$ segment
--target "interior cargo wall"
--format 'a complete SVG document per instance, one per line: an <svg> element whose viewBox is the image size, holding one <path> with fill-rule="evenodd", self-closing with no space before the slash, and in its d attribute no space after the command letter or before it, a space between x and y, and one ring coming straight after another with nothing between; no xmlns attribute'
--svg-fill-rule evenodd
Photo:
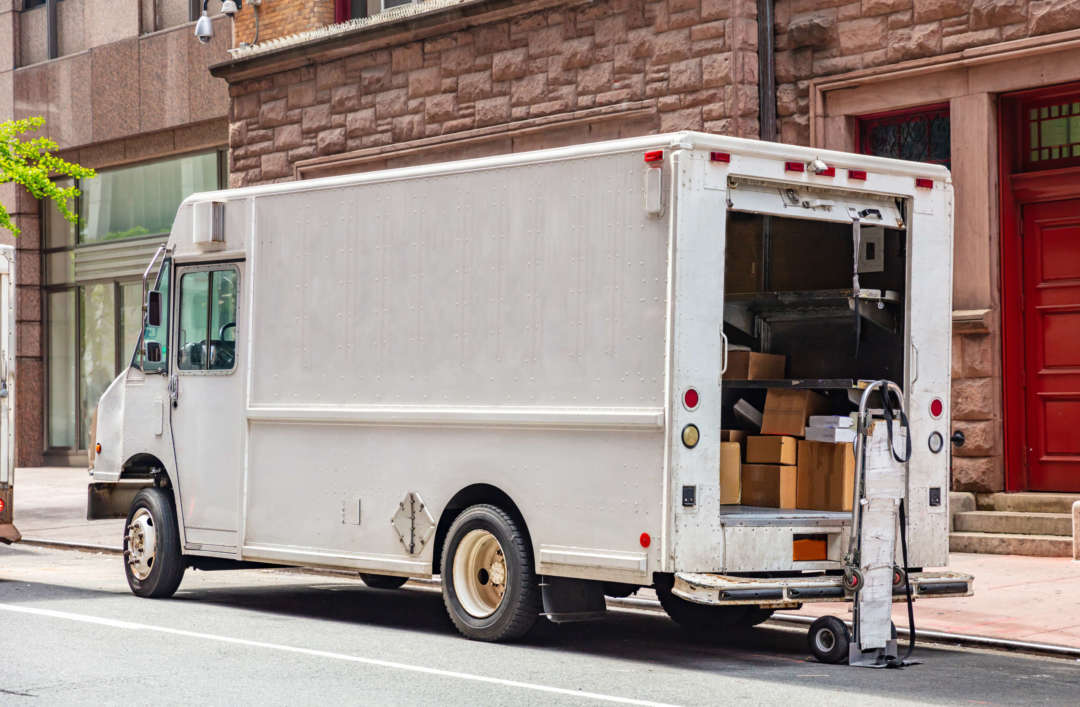
<svg viewBox="0 0 1080 707"><path fill-rule="evenodd" d="M662 405L663 396L667 221L645 216L641 153L489 169L260 197L255 202L252 404L351 404L609 406Z"/></svg>

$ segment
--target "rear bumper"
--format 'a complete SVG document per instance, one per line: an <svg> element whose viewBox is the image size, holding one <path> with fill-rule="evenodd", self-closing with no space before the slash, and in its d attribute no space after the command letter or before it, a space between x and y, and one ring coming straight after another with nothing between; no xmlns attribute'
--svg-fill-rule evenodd
<svg viewBox="0 0 1080 707"><path fill-rule="evenodd" d="M677 596L695 603L711 605L730 605L749 604L773 608L793 608L804 603L850 601L854 594L845 590L840 575L797 575L789 577L756 578L726 575L694 573L676 573L672 592ZM973 576L953 571L935 571L931 572L914 572L909 575L913 598L963 597L973 595ZM906 598L905 586L894 587L893 601L902 601Z"/></svg>

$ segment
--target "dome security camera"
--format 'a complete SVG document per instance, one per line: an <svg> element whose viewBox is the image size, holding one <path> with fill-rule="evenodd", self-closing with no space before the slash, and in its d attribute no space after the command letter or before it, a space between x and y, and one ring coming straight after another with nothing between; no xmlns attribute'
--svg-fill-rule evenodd
<svg viewBox="0 0 1080 707"><path fill-rule="evenodd" d="M221 9L222 13L232 18L238 11L238 4L232 0L226 0L222 3L222 7Z"/></svg>
<svg viewBox="0 0 1080 707"><path fill-rule="evenodd" d="M195 29L195 35L199 42L204 44L209 43L213 36L213 28L212 23L208 15L206 10L203 10L201 15L196 24Z"/></svg>

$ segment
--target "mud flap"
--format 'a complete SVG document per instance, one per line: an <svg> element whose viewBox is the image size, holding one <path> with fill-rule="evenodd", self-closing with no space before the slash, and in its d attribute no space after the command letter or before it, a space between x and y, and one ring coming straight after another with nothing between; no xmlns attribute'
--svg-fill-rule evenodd
<svg viewBox="0 0 1080 707"><path fill-rule="evenodd" d="M606 603L602 582L561 577L543 576L540 583L543 605L543 615L555 623L561 623L590 620L602 617L606 614Z"/></svg>

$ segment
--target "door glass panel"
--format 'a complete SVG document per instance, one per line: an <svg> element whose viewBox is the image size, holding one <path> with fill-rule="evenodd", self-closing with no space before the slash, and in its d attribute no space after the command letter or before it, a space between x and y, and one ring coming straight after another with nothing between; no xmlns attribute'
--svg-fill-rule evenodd
<svg viewBox="0 0 1080 707"><path fill-rule="evenodd" d="M115 290L113 283L86 286L81 289L81 359L82 377L80 389L81 447L86 449L91 418L101 395L116 376L116 313Z"/></svg>
<svg viewBox="0 0 1080 707"><path fill-rule="evenodd" d="M48 351L48 396L49 404L48 427L48 447L74 447L76 443L75 378L75 354L76 322L75 313L76 291L72 290L50 293L47 302L49 322L48 327L49 344Z"/></svg>
<svg viewBox="0 0 1080 707"><path fill-rule="evenodd" d="M143 359L143 369L148 372L157 372L166 370L168 357L168 321L170 313L170 300L169 296L171 261L166 260L160 270L157 280L153 288L161 292L161 325L156 327L146 326L145 331L144 342L156 342L160 345L162 354L160 362L153 362ZM141 287L139 295L141 297Z"/></svg>
<svg viewBox="0 0 1080 707"><path fill-rule="evenodd" d="M206 368L205 350L208 337L208 312L210 273L203 271L184 274L181 279L178 346L178 367L182 370L202 370Z"/></svg>
<svg viewBox="0 0 1080 707"><path fill-rule="evenodd" d="M237 296L237 272L233 269L213 271L211 309L211 334L214 338L209 363L209 370L231 370L234 366L235 358Z"/></svg>

